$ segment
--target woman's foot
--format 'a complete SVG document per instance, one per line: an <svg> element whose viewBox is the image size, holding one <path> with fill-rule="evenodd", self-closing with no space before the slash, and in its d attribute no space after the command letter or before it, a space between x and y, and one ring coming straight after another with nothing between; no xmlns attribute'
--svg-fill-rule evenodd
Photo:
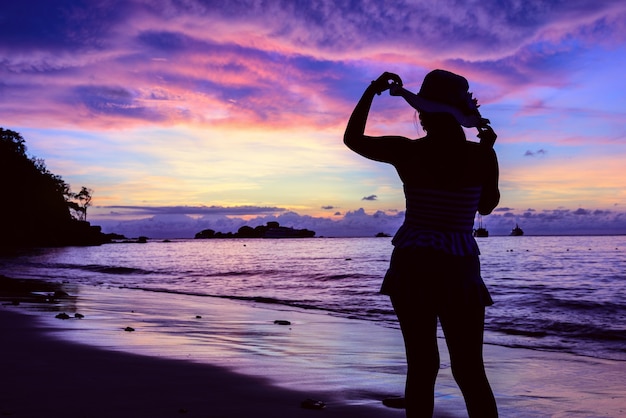
<svg viewBox="0 0 626 418"><path fill-rule="evenodd" d="M391 408L400 409L405 409L405 398L403 397L396 397L392 398L387 398L383 399L382 403L386 406Z"/></svg>

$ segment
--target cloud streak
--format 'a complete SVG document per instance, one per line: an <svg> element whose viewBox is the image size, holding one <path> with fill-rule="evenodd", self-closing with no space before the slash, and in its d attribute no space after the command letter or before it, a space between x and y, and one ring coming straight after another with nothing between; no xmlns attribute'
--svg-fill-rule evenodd
<svg viewBox="0 0 626 418"><path fill-rule="evenodd" d="M107 213L111 216L127 216L128 214L137 215L217 215L240 216L247 215L272 214L287 211L283 208L271 207L239 206L235 207L209 206L133 206L114 205L110 206L102 206L94 207L101 213Z"/></svg>

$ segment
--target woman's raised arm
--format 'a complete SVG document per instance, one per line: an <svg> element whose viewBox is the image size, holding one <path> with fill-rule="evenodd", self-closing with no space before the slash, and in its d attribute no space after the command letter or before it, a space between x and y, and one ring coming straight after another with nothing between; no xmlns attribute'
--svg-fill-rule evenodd
<svg viewBox="0 0 626 418"><path fill-rule="evenodd" d="M364 138L365 127L373 99L376 94L380 95L383 92L387 90L394 84L402 85L402 80L397 74L385 72L378 79L373 81L367 88L359 101L355 107L349 120L344 135L344 142L349 148L354 150L354 145Z"/></svg>

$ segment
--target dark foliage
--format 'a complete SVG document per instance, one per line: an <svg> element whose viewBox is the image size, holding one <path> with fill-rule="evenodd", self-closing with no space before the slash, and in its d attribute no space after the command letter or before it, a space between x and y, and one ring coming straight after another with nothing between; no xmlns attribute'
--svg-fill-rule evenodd
<svg viewBox="0 0 626 418"><path fill-rule="evenodd" d="M74 197L68 185L61 177L50 172L46 167L43 160L27 157L25 141L20 134L11 130L0 128L0 195L2 199L0 206L0 249L40 246L89 245L104 243L106 238L97 226L92 226L84 220L78 220L73 217L70 210L78 208L87 211L71 201Z"/></svg>

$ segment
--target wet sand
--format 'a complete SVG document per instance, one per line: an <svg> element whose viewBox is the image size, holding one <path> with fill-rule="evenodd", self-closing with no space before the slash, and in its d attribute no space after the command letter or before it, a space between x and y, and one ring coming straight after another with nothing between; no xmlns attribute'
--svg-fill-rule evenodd
<svg viewBox="0 0 626 418"><path fill-rule="evenodd" d="M281 417L404 417L403 411L382 407L381 398L402 392L403 362L401 341L397 331L366 322L299 311L270 309L234 301L211 298L210 306L196 304L192 299L157 295L158 307L154 295L117 289L74 289L78 295L69 305L34 311L31 301L12 306L6 297L0 309L0 416L23 417ZM503 417L619 417L626 415L626 363L550 352L485 345L487 370ZM466 417L463 402L450 374L445 346L441 341L442 367L437 384L435 417ZM178 307L169 321L181 330L179 336L162 333L154 323L156 312L172 312L173 307ZM84 319L63 321L53 317L60 308L86 313ZM307 398L320 399L327 405L323 410L303 409L300 404ZM201 323L177 319L179 315L186 318L202 308ZM291 325L287 327L274 324L272 319L290 319ZM123 326L134 326L135 332L124 332Z"/></svg>
<svg viewBox="0 0 626 418"><path fill-rule="evenodd" d="M32 317L15 313L3 307L0 311L0 331L2 336L0 363L0 416L21 417L93 417L242 417L313 417L322 415L328 417L398 417L401 413L376 408L335 403L332 394L293 391L276 387L265 379L240 375L219 367L180 360L173 360L112 351L64 341L46 335L46 329L38 326ZM302 409L301 402L307 398L324 399L327 405L324 411Z"/></svg>

